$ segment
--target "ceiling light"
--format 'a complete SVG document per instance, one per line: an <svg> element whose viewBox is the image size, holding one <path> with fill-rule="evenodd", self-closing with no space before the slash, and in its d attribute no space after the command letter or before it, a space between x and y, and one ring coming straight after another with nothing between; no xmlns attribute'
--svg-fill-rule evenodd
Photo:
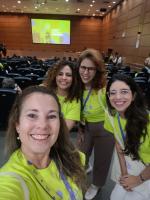
<svg viewBox="0 0 150 200"><path fill-rule="evenodd" d="M92 3L95 3L95 1L93 0Z"/></svg>
<svg viewBox="0 0 150 200"><path fill-rule="evenodd" d="M80 8L78 8L77 11L80 11Z"/></svg>
<svg viewBox="0 0 150 200"><path fill-rule="evenodd" d="M64 0L67 2L69 2L69 0Z"/></svg>
<svg viewBox="0 0 150 200"><path fill-rule="evenodd" d="M16 2L19 4L21 4L21 1L19 0Z"/></svg>
<svg viewBox="0 0 150 200"><path fill-rule="evenodd" d="M90 3L90 7L93 7L92 3L91 5Z"/></svg>
<svg viewBox="0 0 150 200"><path fill-rule="evenodd" d="M93 13L92 16L95 16L95 13Z"/></svg>
<svg viewBox="0 0 150 200"><path fill-rule="evenodd" d="M115 4L117 2L114 1L111 3Z"/></svg>

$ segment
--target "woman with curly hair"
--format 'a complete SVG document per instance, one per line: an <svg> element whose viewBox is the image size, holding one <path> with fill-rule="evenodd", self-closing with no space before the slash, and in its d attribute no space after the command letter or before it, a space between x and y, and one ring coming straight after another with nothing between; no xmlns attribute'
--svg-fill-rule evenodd
<svg viewBox="0 0 150 200"><path fill-rule="evenodd" d="M43 84L45 86L53 90L56 94L58 98L61 105L61 107L62 113L66 123L69 130L70 131L73 127L77 121L80 121L80 106L79 91L79 87L77 84L76 71L75 67L71 62L61 60L63 61L59 61L52 66L52 67L48 72L47 77Z"/></svg>
<svg viewBox="0 0 150 200"><path fill-rule="evenodd" d="M122 199L127 200L146 200L150 199L150 148L150 117L148 112L144 104L144 99L138 87L132 78L122 74L118 74L113 76L108 83L106 90L107 92L107 102L108 106L111 116L105 120L105 128L109 131L113 133L116 140L116 148L119 161L117 166L116 164L116 175L114 170L113 176L117 178L117 183L111 195L111 200L118 200ZM120 175L118 172L120 171Z"/></svg>
<svg viewBox="0 0 150 200"><path fill-rule="evenodd" d="M93 178L92 183L88 189L85 194L85 199L88 200L93 199L97 194L100 189L104 186L107 176L111 160L114 144L113 135L105 130L103 126L104 118L105 114L104 107L106 105L105 92L106 81L105 74L105 70L103 62L100 54L97 50L93 49L87 49L83 51L79 57L78 64L78 69L82 92L81 99L81 107L82 113L81 111L82 120L85 125L85 131L82 144L82 149L86 156L86 164L88 167L89 158L94 148L94 159L93 174ZM87 167L87 172L89 171Z"/></svg>
<svg viewBox="0 0 150 200"><path fill-rule="evenodd" d="M84 161L84 155L75 149L75 148L67 136L68 131L61 114L61 108L56 95L45 87L39 86L32 86L24 90L22 94L18 96L14 104L10 115L6 141L7 152L9 153L10 157L4 166L0 170L0 199L15 200L40 200L53 199L58 200L62 199L79 200L83 200L82 191L84 188L84 182L85 178L83 165Z"/></svg>

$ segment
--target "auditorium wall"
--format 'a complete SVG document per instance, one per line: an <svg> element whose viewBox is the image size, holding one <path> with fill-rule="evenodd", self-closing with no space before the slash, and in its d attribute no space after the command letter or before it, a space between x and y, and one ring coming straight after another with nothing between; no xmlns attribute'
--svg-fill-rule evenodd
<svg viewBox="0 0 150 200"><path fill-rule="evenodd" d="M147 57L150 52L150 1L148 0L125 0L118 6L117 6L115 10L114 10L110 13L103 19L102 34L101 38L102 50L106 52L107 48L111 48L119 52L126 58L126 62L131 63L138 63L143 64L144 62L145 57Z"/></svg>
<svg viewBox="0 0 150 200"><path fill-rule="evenodd" d="M7 47L8 51L8 55L16 54L19 55L29 55L36 56L42 58L49 57L54 55L59 56L63 56L70 55L77 56L78 53L74 52L79 52L88 47L93 48L100 49L101 27L102 22L100 18L88 17L69 16L51 15L36 15L32 14L28 15L24 14L4 14L0 16L0 43L4 43ZM41 44L32 44L31 18L38 18L61 19L71 19L71 45L63 45Z"/></svg>

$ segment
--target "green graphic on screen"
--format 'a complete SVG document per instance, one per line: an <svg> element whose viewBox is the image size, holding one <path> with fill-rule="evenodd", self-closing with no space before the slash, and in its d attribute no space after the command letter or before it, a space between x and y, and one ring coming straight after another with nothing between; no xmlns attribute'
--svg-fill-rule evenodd
<svg viewBox="0 0 150 200"><path fill-rule="evenodd" d="M59 20L35 19L31 19L32 29L32 35L33 43L43 43L60 44L70 44L70 21L68 20Z"/></svg>

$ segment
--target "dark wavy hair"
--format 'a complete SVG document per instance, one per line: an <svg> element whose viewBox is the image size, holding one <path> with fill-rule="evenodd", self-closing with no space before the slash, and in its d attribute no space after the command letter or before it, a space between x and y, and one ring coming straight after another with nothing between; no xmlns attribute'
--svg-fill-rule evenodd
<svg viewBox="0 0 150 200"><path fill-rule="evenodd" d="M149 122L149 117L148 112L145 105L144 98L140 89L132 78L126 75L122 74L115 74L109 81L107 85L106 92L108 94L109 94L110 88L112 84L116 81L121 81L128 85L134 97L134 99L126 110L125 113L125 117L127 121L125 129L126 131L126 136L125 147L124 151L126 155L131 155L132 159L136 160L140 159L138 151L141 143L141 139L143 136L144 140L147 133L147 126ZM106 99L109 110L112 115L114 115L116 111L114 109L111 105L108 95L107 96L106 94Z"/></svg>
<svg viewBox="0 0 150 200"><path fill-rule="evenodd" d="M77 67L78 65L78 72L82 61L87 58L87 59L91 60L94 64L96 68L96 73L92 81L92 88L96 90L98 90L104 87L105 87L106 83L106 74L104 62L101 55L98 50L92 49L87 49L85 50L81 53L79 57ZM79 77L79 82L81 83L81 87L84 88L84 83L83 85L80 77L81 76L77 76Z"/></svg>
<svg viewBox="0 0 150 200"><path fill-rule="evenodd" d="M62 60L61 60L57 62L48 70L47 78L44 80L43 85L55 91L56 92L57 90L56 77L60 71L60 70L66 66L69 66L72 72L72 82L71 86L68 91L68 94L65 100L68 101L72 101L73 99L77 99L78 102L79 98L79 88L77 82L77 71L73 63L68 61Z"/></svg>
<svg viewBox="0 0 150 200"><path fill-rule="evenodd" d="M16 150L20 148L21 144L20 140L17 140L18 134L16 130L16 123L19 122L20 115L24 102L28 97L30 95L34 93L48 94L54 98L58 104L59 110L60 128L58 137L56 143L52 146L49 157L57 161L59 169L62 169L65 175L70 177L73 181L83 189L84 187L85 189L85 178L84 167L81 161L81 158L79 152L74 146L70 140L69 133L64 121L64 120L61 114L61 110L59 102L57 97L54 93L54 92L43 86L32 86L27 88L26 88L21 95L18 95L13 106L11 111L10 114L7 133L6 138L6 149L9 156Z"/></svg>

